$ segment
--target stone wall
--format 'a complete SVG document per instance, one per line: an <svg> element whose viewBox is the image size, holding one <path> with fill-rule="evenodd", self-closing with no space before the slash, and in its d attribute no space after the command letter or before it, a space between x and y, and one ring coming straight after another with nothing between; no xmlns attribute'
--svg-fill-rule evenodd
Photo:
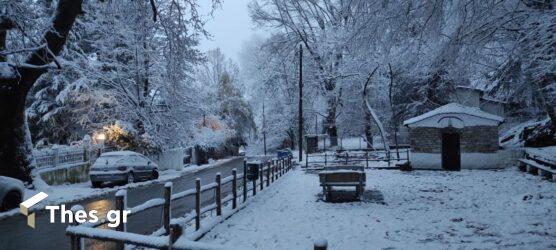
<svg viewBox="0 0 556 250"><path fill-rule="evenodd" d="M57 167L49 169L39 170L38 173L44 182L50 185L54 185L69 184L85 182L89 180L89 167L90 167L88 163L80 163L67 166Z"/></svg>
<svg viewBox="0 0 556 250"><path fill-rule="evenodd" d="M498 128L494 126L474 126L472 127L465 127L461 129L456 129L450 128L450 132L456 132L460 134L460 138L461 152L476 153L492 153L497 151L499 147L498 142ZM430 153L436 153L440 154L442 150L442 133L447 129L428 127L417 127L410 129L410 139L411 149L413 152Z"/></svg>

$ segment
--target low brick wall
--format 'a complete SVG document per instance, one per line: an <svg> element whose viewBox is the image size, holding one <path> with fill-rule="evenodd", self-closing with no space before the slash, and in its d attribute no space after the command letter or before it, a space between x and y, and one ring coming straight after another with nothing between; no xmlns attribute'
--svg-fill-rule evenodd
<svg viewBox="0 0 556 250"><path fill-rule="evenodd" d="M462 153L494 153L499 149L498 138L498 128L494 126L475 126L471 127L466 127L462 129L451 129L450 131L456 132L460 134L460 149ZM418 127L410 129L410 141L412 152L429 153L436 153L440 154L442 150L442 134L445 129L430 127Z"/></svg>
<svg viewBox="0 0 556 250"><path fill-rule="evenodd" d="M89 180L89 167L90 167L88 163L80 163L69 166L66 166L43 170L39 170L38 173L41 177L43 181L49 185L59 185L67 183L71 184L76 183L85 182Z"/></svg>

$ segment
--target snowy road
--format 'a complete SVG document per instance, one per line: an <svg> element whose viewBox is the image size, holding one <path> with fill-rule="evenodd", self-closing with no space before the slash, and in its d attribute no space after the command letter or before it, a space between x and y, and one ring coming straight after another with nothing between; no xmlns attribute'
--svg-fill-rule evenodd
<svg viewBox="0 0 556 250"><path fill-rule="evenodd" d="M22 215L13 216L0 221L0 249L69 249L69 239L65 234L66 224L53 224L49 223L49 215L46 210L37 211L36 218L36 230L29 228L26 224L26 217ZM243 169L243 158L237 158L210 168L205 168L197 172L186 174L174 180L174 192L182 191L190 188L194 188L194 179L200 177L202 182L210 182L214 181L215 175L219 171L223 177L231 175L233 168L237 168L239 174ZM161 208L155 208L143 212L131 218L127 225L128 231L140 233L151 233L161 226ZM161 198L163 193L163 187L164 183L153 183L153 185L132 188L128 189L128 206L132 207L142 203L147 200L154 198ZM75 204L80 204L87 210L95 209L101 214L106 211L114 208L113 201L115 190L102 196L91 199L87 199L74 203L65 204L68 209ZM172 209L172 213L176 216L190 211L194 206L194 201L186 199L173 203ZM92 241L87 241L87 245L96 249L105 249L111 247ZM207 194L204 199L211 199ZM229 191L224 187L223 192Z"/></svg>
<svg viewBox="0 0 556 250"><path fill-rule="evenodd" d="M466 170L459 172L427 171L402 172L391 170L368 170L366 189L363 202L331 203L321 201L317 175L305 173L299 170L294 171L253 199L246 208L216 227L200 240L204 242L222 244L237 249L312 249L313 240L323 238L328 240L330 249L554 249L556 245L556 185L540 178L509 168L497 171L486 170L474 171Z"/></svg>

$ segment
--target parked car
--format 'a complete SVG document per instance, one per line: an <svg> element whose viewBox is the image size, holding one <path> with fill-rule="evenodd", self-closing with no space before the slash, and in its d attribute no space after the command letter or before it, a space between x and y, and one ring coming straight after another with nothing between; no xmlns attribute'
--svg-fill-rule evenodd
<svg viewBox="0 0 556 250"><path fill-rule="evenodd" d="M93 187L99 187L104 182L119 182L132 183L141 180L158 179L158 165L145 156L139 153L131 151L116 151L112 152L103 153L95 162L91 167L89 174L91 181Z"/></svg>
<svg viewBox="0 0 556 250"><path fill-rule="evenodd" d="M241 146L238 151L240 157L241 156L245 156L246 154L246 150L244 146Z"/></svg>
<svg viewBox="0 0 556 250"><path fill-rule="evenodd" d="M6 211L15 208L17 208L22 201L23 196L24 192L24 184L20 181L16 179L4 176L0 176L0 211Z"/></svg>
<svg viewBox="0 0 556 250"><path fill-rule="evenodd" d="M279 159L282 158L293 157L292 151L291 150L286 148L287 149L278 150L277 152L277 156Z"/></svg>

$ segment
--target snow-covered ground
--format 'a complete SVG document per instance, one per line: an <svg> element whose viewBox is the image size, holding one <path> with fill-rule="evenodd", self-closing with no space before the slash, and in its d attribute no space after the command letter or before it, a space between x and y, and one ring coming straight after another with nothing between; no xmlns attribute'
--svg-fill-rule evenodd
<svg viewBox="0 0 556 250"><path fill-rule="evenodd" d="M478 248L547 249L556 247L556 185L538 177L519 172L514 167L501 170L466 170L458 172L424 171L403 172L395 170L367 170L367 183L363 202L329 203L321 201L317 175L295 170L255 197L247 207L208 233L201 241L225 245L238 249L311 249L314 240L323 238L328 240L330 249L375 249L382 248L423 249Z"/></svg>

